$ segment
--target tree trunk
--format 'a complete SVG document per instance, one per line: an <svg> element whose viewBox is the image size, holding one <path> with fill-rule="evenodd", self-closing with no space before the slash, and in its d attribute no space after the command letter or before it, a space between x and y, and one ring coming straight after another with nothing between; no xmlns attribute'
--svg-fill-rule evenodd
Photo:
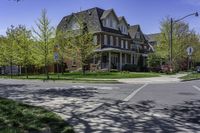
<svg viewBox="0 0 200 133"><path fill-rule="evenodd" d="M85 65L83 65L82 68L82 74L85 75L86 74L85 69Z"/></svg>
<svg viewBox="0 0 200 133"><path fill-rule="evenodd" d="M46 78L48 81L49 77L48 68L47 61L47 57L45 55L45 68Z"/></svg>
<svg viewBox="0 0 200 133"><path fill-rule="evenodd" d="M28 79L28 67L26 65L25 67L26 79Z"/></svg>
<svg viewBox="0 0 200 133"><path fill-rule="evenodd" d="M12 62L11 60L10 67L10 73L11 79L13 77L12 70Z"/></svg>

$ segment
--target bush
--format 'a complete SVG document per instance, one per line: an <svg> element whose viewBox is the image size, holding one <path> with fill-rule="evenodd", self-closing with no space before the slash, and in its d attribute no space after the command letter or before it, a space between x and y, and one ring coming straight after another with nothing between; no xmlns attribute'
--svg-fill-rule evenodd
<svg viewBox="0 0 200 133"><path fill-rule="evenodd" d="M139 67L137 65L131 64L125 64L122 68L123 71L127 71L134 72L140 71Z"/></svg>

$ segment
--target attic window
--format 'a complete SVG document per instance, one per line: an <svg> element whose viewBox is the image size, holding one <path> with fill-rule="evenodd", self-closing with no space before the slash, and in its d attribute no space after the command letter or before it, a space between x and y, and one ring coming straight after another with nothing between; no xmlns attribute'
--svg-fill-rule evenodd
<svg viewBox="0 0 200 133"><path fill-rule="evenodd" d="M140 39L140 33L138 31L136 34L136 39Z"/></svg>
<svg viewBox="0 0 200 133"><path fill-rule="evenodd" d="M87 12L89 13L87 14L92 15L92 12L90 11Z"/></svg>
<svg viewBox="0 0 200 133"><path fill-rule="evenodd" d="M72 27L71 25L72 30L75 30L80 29L80 25L76 22L72 23Z"/></svg>

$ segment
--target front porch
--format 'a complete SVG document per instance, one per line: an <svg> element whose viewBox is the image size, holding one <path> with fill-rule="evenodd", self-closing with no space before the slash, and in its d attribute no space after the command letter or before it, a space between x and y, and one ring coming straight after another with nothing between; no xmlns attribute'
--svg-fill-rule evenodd
<svg viewBox="0 0 200 133"><path fill-rule="evenodd" d="M100 53L101 58L100 59L100 68L102 69L111 70L113 69L118 70L122 70L123 66L126 64L133 64L138 65L138 61L141 55L142 54L136 53L133 51L124 50L113 48L105 48L107 49L103 49L96 51L99 53Z"/></svg>

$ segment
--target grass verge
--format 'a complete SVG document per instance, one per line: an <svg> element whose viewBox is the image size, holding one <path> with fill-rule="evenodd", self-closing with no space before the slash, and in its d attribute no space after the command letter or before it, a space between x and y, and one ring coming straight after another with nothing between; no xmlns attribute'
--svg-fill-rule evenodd
<svg viewBox="0 0 200 133"><path fill-rule="evenodd" d="M184 81L195 80L196 80L200 79L200 73L191 73L187 74L187 75L180 78L181 79Z"/></svg>
<svg viewBox="0 0 200 133"><path fill-rule="evenodd" d="M72 127L67 124L61 117L40 107L36 107L24 104L10 100L2 98L0 98L0 132L3 133L22 133L27 132L27 133L31 132L38 133L46 132L59 133L74 133Z"/></svg>
<svg viewBox="0 0 200 133"><path fill-rule="evenodd" d="M50 80L66 80L70 81L87 82L108 82L115 83L118 81L115 79L132 78L143 78L154 77L158 77L161 75L157 73L145 72L146 73L138 72L87 72L84 76L82 73L78 72L74 72L72 73L64 73L63 75L61 74L50 74ZM30 74L29 79L38 79L42 80L46 79L46 76L43 74L39 75L31 75ZM24 75L20 76L13 76L14 79L26 79L26 76L22 76ZM2 78L10 78L10 76L2 76Z"/></svg>

